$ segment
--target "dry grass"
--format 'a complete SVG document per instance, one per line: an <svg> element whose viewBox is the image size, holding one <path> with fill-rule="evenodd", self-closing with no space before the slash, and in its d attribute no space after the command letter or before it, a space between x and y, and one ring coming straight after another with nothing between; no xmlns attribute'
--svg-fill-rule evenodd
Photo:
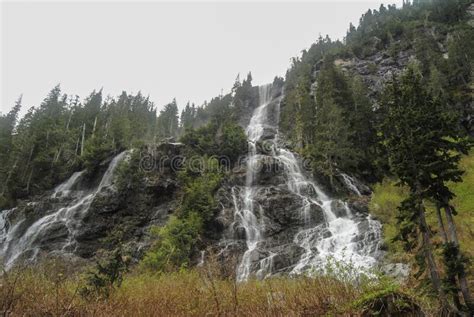
<svg viewBox="0 0 474 317"><path fill-rule="evenodd" d="M366 281L357 285L327 276L312 278L303 277L293 278L285 277L268 279L263 281L252 280L245 283L236 283L234 278L224 277L221 268L213 264L192 270L161 274L132 272L126 276L120 288L114 289L108 298L94 298L86 300L79 295L78 290L83 282L78 274L66 272L65 267L55 263L50 263L39 266L15 270L0 277L0 316L320 316L324 315L351 316L359 316L360 310L353 304L359 300L381 291L393 288L399 292L400 288L386 281ZM428 302L419 300L420 304L429 310Z"/></svg>

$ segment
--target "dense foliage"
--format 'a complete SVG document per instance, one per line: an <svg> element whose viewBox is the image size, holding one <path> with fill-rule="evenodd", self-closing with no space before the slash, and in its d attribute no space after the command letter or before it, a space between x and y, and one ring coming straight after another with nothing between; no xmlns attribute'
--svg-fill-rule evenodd
<svg viewBox="0 0 474 317"><path fill-rule="evenodd" d="M39 107L32 107L20 121L18 115L22 106L20 97L10 112L0 116L0 174L1 183L0 194L0 208L12 207L17 200L26 198L52 188L77 170L86 169L89 176L95 175L104 160L123 150L138 147L145 143L149 144L176 139L185 133L185 138L197 153L227 157L234 162L239 155L244 153L246 146L245 135L237 123L241 114L249 111L258 103L258 89L251 85L251 73L242 84L237 80L232 93L214 98L200 107L186 105L179 120L177 104L175 100L168 104L157 114L155 105L140 93L132 96L124 92L117 98L108 97L104 100L101 91L94 91L80 103L78 96L69 96L62 93L59 85L52 89ZM205 126L212 121L212 126Z"/></svg>
<svg viewBox="0 0 474 317"><path fill-rule="evenodd" d="M370 10L362 16L358 27L350 26L344 43L322 37L298 58L294 59L285 79L285 97L282 103L280 128L299 150L314 161L314 172L331 180L341 170L355 174L369 181L374 181L383 177L387 169L387 163L383 149L377 147L378 139L377 131L385 115L380 107L381 92L372 80L373 75L382 76L378 71L380 60L392 65L392 71L401 71L396 61L403 58L403 54L408 54L420 62L423 85L429 87L431 93L454 112L466 133L472 133L471 78L474 55L474 35L468 21L466 10L469 1L459 0L406 3L400 10L391 5L387 8L382 5L379 10ZM357 79L357 73L362 73L363 77Z"/></svg>
<svg viewBox="0 0 474 317"><path fill-rule="evenodd" d="M1 119L2 146L9 150L2 151L1 164L2 189L0 205L4 207L13 204L15 200L39 193L56 185L76 170L84 167L92 175L99 166L102 160L117 152L130 147L139 140L152 139L155 133L156 117L154 105L139 93L133 96L123 93L116 99L103 100L101 91L95 91L80 104L77 97L70 97L62 93L58 85L49 94L38 108L32 108L17 124L16 120L21 103L20 99L12 111Z"/></svg>
<svg viewBox="0 0 474 317"><path fill-rule="evenodd" d="M470 1L458 0L442 1L406 1L401 9L390 6L368 11L361 17L358 27L350 26L344 43L321 37L293 63L286 75L284 99L282 103L280 128L295 147L312 162L313 172L334 187L334 179L342 172L354 174L372 183L395 175L408 189L407 196L398 200L396 235L405 242L405 251L414 253L420 276L428 271L433 286L445 308L449 310L474 310L466 276L468 271L466 259L461 249L453 217L456 213L452 203L454 195L447 184L462 181L463 173L458 166L461 158L473 144L468 141L472 136L472 75L474 55L474 35L467 11ZM427 224L425 208L434 204L439 221L434 224ZM442 255L435 252L436 245L431 242L434 230L433 226L437 226L441 236ZM373 80L374 76L383 77L383 84ZM463 302L458 296L462 292Z"/></svg>
<svg viewBox="0 0 474 317"><path fill-rule="evenodd" d="M418 266L418 277L427 277L445 310L474 312L468 279L470 254L466 254L454 220L456 201L454 186L463 189L462 195L472 197L472 188L462 188L463 173L458 164L472 146L474 34L466 13L469 0L406 1L402 8L380 6L379 10L370 10L361 17L357 28L350 24L344 43L321 37L299 57L294 59L284 79L275 78L274 85L283 86L279 129L284 140L309 160L318 179L334 188L337 177L344 171L371 183L384 181L376 186L372 203L383 208L377 212L384 223L388 250ZM143 267L155 271L169 271L190 266L208 239L212 239L216 210L215 194L226 176L223 167L233 166L247 151L247 139L241 125L258 103L259 94L249 73L242 82L239 75L229 93L214 98L200 106L188 103L180 113L175 99L157 114L155 105L139 93L133 96L124 92L116 98L103 98L102 91L95 91L81 102L78 97L63 94L59 86L54 87L38 108L31 108L23 118L17 118L22 104L20 97L10 112L0 117L0 208L12 207L19 200L52 188L77 170L85 169L90 177L98 173L102 162L122 150L167 141L181 140L186 157L196 156L205 164L193 169L189 166L180 173L179 203L165 226L151 230L157 240L143 258ZM139 169L139 152L134 152L118 168L117 186L124 198L137 193L145 175ZM120 283L125 266L118 254L110 263L116 268L109 273L105 264L90 274L88 292L109 289ZM391 289L381 295L397 298ZM397 180L399 187L392 186L388 178ZM363 298L362 305L373 303Z"/></svg>
<svg viewBox="0 0 474 317"><path fill-rule="evenodd" d="M160 228L155 228L151 231L156 237L156 243L146 254L142 263L145 268L160 271L170 271L178 267L188 267L195 256L211 228L210 223L212 223L217 210L217 206L214 197L215 192L218 188L223 176L218 161L215 159L204 157L202 161L206 164L197 170L193 170L192 166L182 171L180 177L183 188L180 206L164 227Z"/></svg>

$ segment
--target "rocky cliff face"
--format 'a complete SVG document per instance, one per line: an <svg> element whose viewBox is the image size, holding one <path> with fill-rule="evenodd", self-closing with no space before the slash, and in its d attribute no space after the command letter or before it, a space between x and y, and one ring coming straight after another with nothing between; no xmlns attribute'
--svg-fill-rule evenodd
<svg viewBox="0 0 474 317"><path fill-rule="evenodd" d="M103 164L104 168L100 169L98 174L88 178L84 171L75 173L66 181L54 190L21 203L15 209L0 211L0 258L7 269L15 264L32 261L49 255L65 257L71 261L92 258L97 250L113 248L119 241L124 243L125 249L138 259L149 242L148 236L149 228L153 225L163 225L169 216L176 208L177 201L175 195L178 189L176 175L162 158L169 155L179 155L182 147L178 144L163 144L155 149L143 149L144 162L163 162L162 166L142 180L140 188L131 195L117 189L117 168L121 163L130 159L130 152L123 152Z"/></svg>
<svg viewBox="0 0 474 317"><path fill-rule="evenodd" d="M224 258L229 258L233 255L237 255L239 262L237 276L241 281L255 275L260 278L276 274L296 274L324 269L330 259L351 262L359 269L366 269L374 266L382 253L380 249L380 224L368 216L366 204L367 200L360 198L354 199L350 202L329 198L311 177L311 173L305 170L303 162L280 142L278 131L278 118L280 98L281 94L274 91L271 86L261 87L260 106L255 109L246 130L249 137L249 152L246 162L218 193L221 209L218 218L224 230L222 239L218 242L216 248ZM341 182L346 185L347 192L351 191L358 197L370 193L369 189L348 175L340 174Z"/></svg>
<svg viewBox="0 0 474 317"><path fill-rule="evenodd" d="M273 89L269 86L260 95L260 104L246 120L249 137L249 156L227 175L223 185L216 193L219 208L216 212L215 230L208 244L226 260L234 256L238 258L240 279L254 275L262 278L268 275L287 273L300 273L320 266L329 255L342 259L348 254L362 266L372 266L381 254L379 249L380 231L379 224L368 216L365 200L361 196L371 191L349 176L341 177L341 182L355 198L347 202L328 198L311 179L299 158L284 148L279 139L278 130L279 101L282 95L281 87ZM181 157L185 153L184 145L177 143L164 143L154 148L141 148L139 164L146 172L140 181L140 186L132 193L118 185L119 165L130 160L131 152L123 152L103 164L99 174L88 178L84 171L75 173L69 179L52 191L24 202L11 210L0 212L0 255L6 267L52 255L65 257L71 261L93 258L99 249L111 249L120 242L135 259L140 259L150 242L149 231L151 226L162 226L179 205L179 183L173 158Z"/></svg>

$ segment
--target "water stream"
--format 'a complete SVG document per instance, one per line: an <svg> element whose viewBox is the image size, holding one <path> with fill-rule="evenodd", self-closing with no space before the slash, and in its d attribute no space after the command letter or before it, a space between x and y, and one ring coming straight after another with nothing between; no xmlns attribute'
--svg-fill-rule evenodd
<svg viewBox="0 0 474 317"><path fill-rule="evenodd" d="M124 159L126 152L122 152L113 158L103 176L98 186L92 190L74 190L74 186L79 182L84 171L74 173L68 180L56 187L50 198L57 198L66 199L66 203L58 208L40 218L28 226L24 226L25 219L21 219L13 225L10 222L9 217L13 210L0 211L0 257L6 269L10 268L21 257L26 257L26 259L33 260L41 250L40 246L43 240L48 238L48 232L54 232L63 226L67 228L67 236L65 240L61 245L59 252L73 252L75 245L75 238L82 220L87 213L95 197L103 188L111 185L113 181L113 174L118 164Z"/></svg>
<svg viewBox="0 0 474 317"><path fill-rule="evenodd" d="M279 104L268 107L272 102L271 97L271 85L259 87L260 99L260 104L254 111L247 129L249 149L247 161L246 183L244 188L239 190L235 186L232 191L235 213L235 221L244 228L247 248L237 269L237 280L242 281L246 280L254 273L259 279L273 274L273 261L278 254L274 251L269 251L263 259L258 255L264 253L266 240L262 216L266 212L255 200L255 196L258 190L264 190L255 181L260 170L259 165L266 155L280 162L283 166L287 189L301 201L301 209L297 210L287 209L286 213L300 213L304 220L304 224L294 237L293 243L305 250L288 273L299 274L323 270L327 264L331 260L347 263L359 270L368 269L376 265L381 226L379 222L372 219L367 215L354 215L346 202L330 198L321 188L302 171L297 155L279 145L277 124L271 123L269 111L279 111ZM272 150L264 155L258 153L257 145L264 135L264 131L270 128L276 131L271 141L265 135L265 142L271 144ZM311 209L313 205L318 205L324 216L324 222L318 222L311 218ZM357 194L362 195L349 176L345 174L344 180L349 188ZM334 209L335 205L339 206L338 213Z"/></svg>

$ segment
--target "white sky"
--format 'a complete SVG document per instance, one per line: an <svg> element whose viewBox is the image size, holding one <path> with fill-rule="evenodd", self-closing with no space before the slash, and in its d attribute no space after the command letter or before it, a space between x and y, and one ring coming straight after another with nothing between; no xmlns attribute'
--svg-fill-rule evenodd
<svg viewBox="0 0 474 317"><path fill-rule="evenodd" d="M170 3L152 1L138 2L105 1L99 2L48 2L34 1L24 2L2 1L1 6L1 67L0 112L7 113L19 95L23 94L24 113L28 107L39 105L51 89L59 82L64 93L79 95L82 99L93 90L103 88L106 95L116 96L123 90L134 93L140 90L160 107L176 97L180 108L189 100L198 104L230 89L238 72L243 79L248 71L252 72L255 85L272 81L275 75L284 76L291 59L316 40L319 34L342 39L351 21L357 26L360 15L369 8L378 8L380 3L401 5L402 0L382 1L348 1L262 2L176 2Z"/></svg>

